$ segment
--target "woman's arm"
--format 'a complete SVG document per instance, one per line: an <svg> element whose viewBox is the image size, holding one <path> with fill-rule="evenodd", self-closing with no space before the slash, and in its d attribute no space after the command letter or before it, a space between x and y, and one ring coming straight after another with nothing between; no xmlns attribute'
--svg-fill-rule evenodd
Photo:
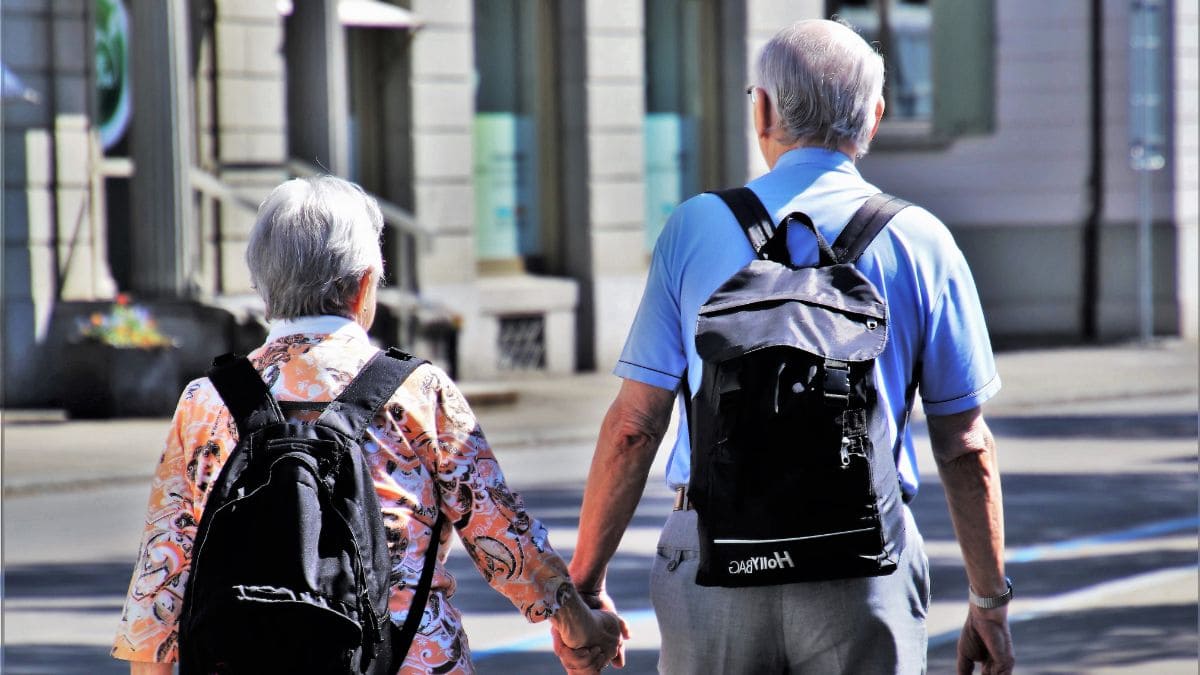
<svg viewBox="0 0 1200 675"><path fill-rule="evenodd" d="M201 493L198 483L211 482L229 448L227 439L209 439L209 430L222 427L219 423L220 405L210 412L209 395L215 396L215 392L194 382L185 390L175 414L151 486L138 559L135 564L124 608L111 653L115 658L130 660L132 668L172 662L177 659L176 636L190 565L190 553L198 522Z"/></svg>
<svg viewBox="0 0 1200 675"><path fill-rule="evenodd" d="M130 662L130 671L131 675L172 675L174 667L173 663Z"/></svg>
<svg viewBox="0 0 1200 675"><path fill-rule="evenodd" d="M492 587L511 601L530 622L551 618L560 629L565 641L573 646L596 640L616 629L616 617L594 614L584 603L571 583L566 564L553 550L543 525L527 513L520 496L510 490L497 460L464 398L447 376L437 371L440 380L435 413L437 441L433 444L436 479L442 508L455 527L474 564Z"/></svg>

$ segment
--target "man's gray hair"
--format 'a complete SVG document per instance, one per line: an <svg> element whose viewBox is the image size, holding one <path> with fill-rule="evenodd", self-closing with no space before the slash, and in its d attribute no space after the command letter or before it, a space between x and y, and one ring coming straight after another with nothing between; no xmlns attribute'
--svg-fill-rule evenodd
<svg viewBox="0 0 1200 675"><path fill-rule="evenodd" d="M766 91L781 121L780 126L792 140L836 150L846 144L852 144L859 155L865 154L870 144L876 103L882 95L884 76L883 58L863 38L842 22L823 20L799 21L777 33L764 47L757 62L757 85Z"/></svg>
<svg viewBox="0 0 1200 675"><path fill-rule="evenodd" d="M254 286L266 305L268 318L289 319L318 315L338 315L353 318L351 307L361 276L370 269L379 279L383 269L380 241L383 221L378 204L357 185L333 176L292 179L276 187L262 203L249 238L246 259Z"/></svg>

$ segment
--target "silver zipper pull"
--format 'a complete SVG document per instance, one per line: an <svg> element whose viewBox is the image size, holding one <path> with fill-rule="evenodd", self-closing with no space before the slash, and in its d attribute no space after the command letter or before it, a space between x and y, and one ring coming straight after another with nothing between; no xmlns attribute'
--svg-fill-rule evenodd
<svg viewBox="0 0 1200 675"><path fill-rule="evenodd" d="M850 440L848 437L843 437L841 443L840 452L841 468L845 469L849 468L850 460L850 450L849 452Z"/></svg>

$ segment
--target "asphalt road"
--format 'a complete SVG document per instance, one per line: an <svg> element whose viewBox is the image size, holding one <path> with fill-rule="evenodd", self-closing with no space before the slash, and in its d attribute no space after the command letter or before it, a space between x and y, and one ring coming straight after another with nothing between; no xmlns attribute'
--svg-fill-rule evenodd
<svg viewBox="0 0 1200 675"><path fill-rule="evenodd" d="M1010 572L1018 595L1011 609L1020 673L1197 673L1198 646L1197 535L1197 404L1195 392L1123 398L1103 397L1066 404L1000 406L987 414L998 439L1006 506ZM125 665L106 656L131 570L148 484L132 481L65 492L26 491L3 501L4 617L3 673L92 674L127 672ZM458 548L449 563L461 583L456 603L464 612L480 674L559 672L543 626L526 626L505 599L489 590ZM531 512L551 528L551 541L565 557L570 555L591 446L579 441L500 449L500 457L511 484L522 493ZM953 672L956 633L965 612L965 579L921 423L914 428L922 448L924 485L913 505L932 560L934 605L930 617L929 672ZM610 589L635 630L626 673L655 673L658 638L648 600L648 579L657 529L671 506L661 480L654 477L610 574Z"/></svg>

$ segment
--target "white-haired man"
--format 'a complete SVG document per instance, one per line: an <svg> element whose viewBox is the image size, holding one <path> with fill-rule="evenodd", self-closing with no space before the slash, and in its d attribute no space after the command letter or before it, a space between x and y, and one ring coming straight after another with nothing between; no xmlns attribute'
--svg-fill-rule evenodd
<svg viewBox="0 0 1200 675"><path fill-rule="evenodd" d="M1014 659L1006 611L1012 588L1004 573L1002 504L993 441L979 409L1000 387L971 272L944 225L928 212L911 206L898 213L854 265L887 298L888 342L876 362L875 384L896 452L897 473L905 501L916 494L918 478L912 443L904 424L911 387L919 387L933 447L970 583L968 615L959 644L959 671L970 672L977 661L990 673L1010 672ZM698 521L684 494L692 467L685 413L667 465L667 482L677 493L676 508L665 523L651 577L651 594L663 642L658 669L667 673L918 673L926 669L929 563L908 506L902 507L906 533L896 570L889 575L742 588L698 586ZM597 605L612 606L604 585L606 567L630 521L679 392L700 390L703 366L694 343L699 308L722 283L756 257L735 217L718 197L704 193L677 207L657 243L643 298L615 374L625 379L600 431L583 502L578 546L570 567L575 584ZM771 171L748 185L776 222L796 210L809 214L827 241L834 241L856 210L879 190L862 179L853 162L865 153L884 113L882 59L858 34L837 22L814 20L787 26L764 47L750 92L759 150ZM812 233L796 226L787 231L787 250L796 265L816 264L819 252ZM763 481L773 479L771 466L761 466ZM560 656L570 665L572 654L559 645Z"/></svg>

